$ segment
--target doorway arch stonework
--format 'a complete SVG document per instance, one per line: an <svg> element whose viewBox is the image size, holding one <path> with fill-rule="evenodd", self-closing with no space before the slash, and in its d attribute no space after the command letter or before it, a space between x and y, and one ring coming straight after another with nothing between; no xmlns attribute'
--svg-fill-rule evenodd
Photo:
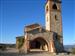
<svg viewBox="0 0 75 56"><path fill-rule="evenodd" d="M27 33L27 35L25 35L25 39L27 40L25 41L25 45L24 45L26 50L25 51L27 52L30 51L31 48L30 46L31 45L31 41L32 43L35 44L35 43L33 43L33 42L36 42L37 38L39 42L41 43L40 45L42 44L42 42L47 45L43 45L43 48L45 51L48 51L51 52L51 50L54 50L52 52L55 52L55 47L54 47L53 39L52 38L53 38L53 32L40 32L35 34ZM27 42L29 42L27 43ZM32 42L33 41L33 42ZM51 45L52 45L52 46ZM41 46L40 47L41 47Z"/></svg>
<svg viewBox="0 0 75 56"><path fill-rule="evenodd" d="M45 39L42 38L44 37L38 37L30 41L30 49L40 49L46 51L48 51L48 44Z"/></svg>

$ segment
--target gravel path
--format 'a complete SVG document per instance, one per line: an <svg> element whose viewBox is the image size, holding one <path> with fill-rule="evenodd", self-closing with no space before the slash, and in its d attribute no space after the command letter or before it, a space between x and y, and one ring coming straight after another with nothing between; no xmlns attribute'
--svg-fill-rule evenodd
<svg viewBox="0 0 75 56"><path fill-rule="evenodd" d="M60 53L56 55L57 54L51 54L47 52L39 51L41 52L36 51L38 52L32 52L27 54L19 53L18 53L16 49L7 49L9 50L1 51L0 52L0 56L75 56L74 54L69 54L69 55L65 53Z"/></svg>
<svg viewBox="0 0 75 56"><path fill-rule="evenodd" d="M75 56L75 55L71 54L67 55L68 54L63 54L63 53L55 55L54 53L54 55L49 53L43 52L45 53L33 53L25 54L21 53L23 54L19 53L0 53L0 56Z"/></svg>

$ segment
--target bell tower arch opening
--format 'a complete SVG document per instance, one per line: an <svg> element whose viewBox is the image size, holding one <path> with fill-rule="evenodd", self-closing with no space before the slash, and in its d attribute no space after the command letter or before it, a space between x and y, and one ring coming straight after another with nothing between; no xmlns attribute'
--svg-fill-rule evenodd
<svg viewBox="0 0 75 56"><path fill-rule="evenodd" d="M55 4L53 4L52 8L56 10L57 10L57 5Z"/></svg>
<svg viewBox="0 0 75 56"><path fill-rule="evenodd" d="M39 37L37 38L36 38L30 41L30 49L36 49L44 51L48 51L48 42L47 44L46 40L42 39L44 38Z"/></svg>

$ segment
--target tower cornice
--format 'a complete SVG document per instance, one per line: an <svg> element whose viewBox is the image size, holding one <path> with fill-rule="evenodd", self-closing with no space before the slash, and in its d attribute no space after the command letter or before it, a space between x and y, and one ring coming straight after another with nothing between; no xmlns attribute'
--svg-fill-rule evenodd
<svg viewBox="0 0 75 56"><path fill-rule="evenodd" d="M62 1L55 0L57 1L53 0L46 0L46 4L45 2L46 5L48 1L54 1L58 3L62 3Z"/></svg>

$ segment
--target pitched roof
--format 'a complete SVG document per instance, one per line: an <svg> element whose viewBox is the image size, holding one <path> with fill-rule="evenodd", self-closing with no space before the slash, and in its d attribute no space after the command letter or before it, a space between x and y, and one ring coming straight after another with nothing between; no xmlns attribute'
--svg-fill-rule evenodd
<svg viewBox="0 0 75 56"><path fill-rule="evenodd" d="M26 26L26 28L34 28L40 26L39 24L33 24Z"/></svg>
<svg viewBox="0 0 75 56"><path fill-rule="evenodd" d="M36 23L37 24L33 24L26 26L25 27L25 31L30 31L34 29L40 28L41 26L40 25Z"/></svg>

